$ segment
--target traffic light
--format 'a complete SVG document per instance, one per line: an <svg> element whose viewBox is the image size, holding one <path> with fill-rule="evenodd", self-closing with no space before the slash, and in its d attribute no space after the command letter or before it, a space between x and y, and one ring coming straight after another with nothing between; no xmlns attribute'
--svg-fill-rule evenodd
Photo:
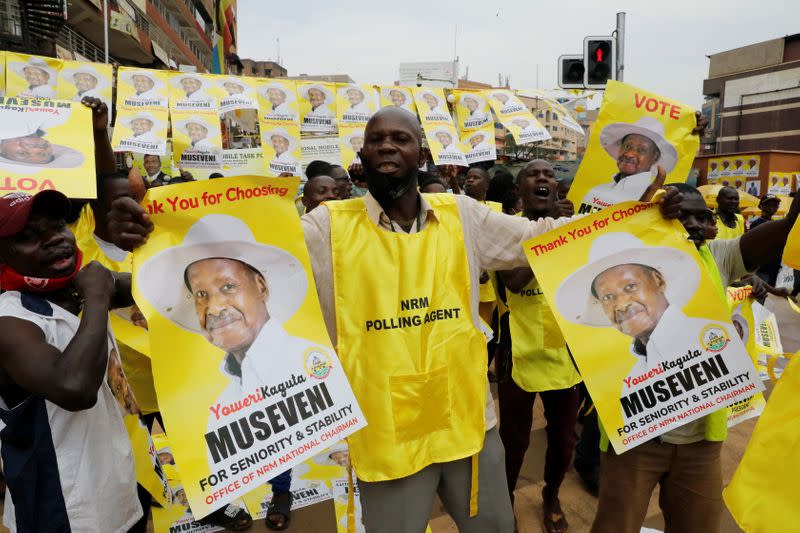
<svg viewBox="0 0 800 533"><path fill-rule="evenodd" d="M584 63L585 67L584 78L584 84L586 88L597 89L604 89L607 81L616 79L616 44L614 36L589 36L584 38Z"/></svg>
<svg viewBox="0 0 800 533"><path fill-rule="evenodd" d="M584 88L584 59L582 55L560 55L558 61L558 86L565 89Z"/></svg>

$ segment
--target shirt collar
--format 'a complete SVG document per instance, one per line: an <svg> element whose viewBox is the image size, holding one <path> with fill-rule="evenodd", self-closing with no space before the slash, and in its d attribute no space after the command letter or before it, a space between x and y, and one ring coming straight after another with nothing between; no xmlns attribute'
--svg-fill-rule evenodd
<svg viewBox="0 0 800 533"><path fill-rule="evenodd" d="M647 359L649 354L651 358L657 358L658 354L665 353L674 343L674 339L675 329L669 326L681 320L684 316L679 307L670 305L664 312L655 328L649 338L645 349L645 353L640 353L636 348L635 339L631 344L630 353L640 359Z"/></svg>
<svg viewBox="0 0 800 533"><path fill-rule="evenodd" d="M246 370L252 367L252 359L258 351L267 351L274 347L279 340L288 336L281 323L271 318L261 329L253 343L247 351L245 358L241 365L232 353L227 353L223 359L221 369L224 374L241 383L243 374L243 369Z"/></svg>
<svg viewBox="0 0 800 533"><path fill-rule="evenodd" d="M413 224L411 230L407 232L398 224L390 219L376 199L372 196L370 192L367 192L364 197L365 205L369 220L374 224L384 229L401 233L416 233L425 227L428 218L437 219L435 211L426 199L424 195L420 195L421 199L420 206L420 215L419 219L421 228L417 228L416 220Z"/></svg>

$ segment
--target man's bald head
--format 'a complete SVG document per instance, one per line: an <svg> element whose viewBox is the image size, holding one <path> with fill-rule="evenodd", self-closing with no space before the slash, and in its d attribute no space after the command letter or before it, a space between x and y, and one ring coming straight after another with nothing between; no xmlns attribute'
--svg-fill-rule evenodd
<svg viewBox="0 0 800 533"><path fill-rule="evenodd" d="M370 119L367 124L365 130L365 137L369 135L370 130L377 122L386 123L393 125L401 125L407 127L414 135L421 147L422 135L422 130L419 122L416 117L404 110L398 107L384 107L376 112Z"/></svg>

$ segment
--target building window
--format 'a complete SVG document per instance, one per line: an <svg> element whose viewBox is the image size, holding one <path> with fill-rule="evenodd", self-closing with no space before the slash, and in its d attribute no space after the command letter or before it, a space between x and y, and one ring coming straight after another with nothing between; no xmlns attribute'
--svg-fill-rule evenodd
<svg viewBox="0 0 800 533"><path fill-rule="evenodd" d="M558 120L558 116L556 112L553 112L553 120Z"/></svg>

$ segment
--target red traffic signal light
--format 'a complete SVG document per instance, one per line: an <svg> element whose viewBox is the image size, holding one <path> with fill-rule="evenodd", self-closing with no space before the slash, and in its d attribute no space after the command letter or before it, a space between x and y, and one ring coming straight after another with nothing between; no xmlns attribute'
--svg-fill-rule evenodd
<svg viewBox="0 0 800 533"><path fill-rule="evenodd" d="M589 36L584 39L584 61L585 65L584 82L587 88L603 89L608 81L616 78L616 44L614 36Z"/></svg>

